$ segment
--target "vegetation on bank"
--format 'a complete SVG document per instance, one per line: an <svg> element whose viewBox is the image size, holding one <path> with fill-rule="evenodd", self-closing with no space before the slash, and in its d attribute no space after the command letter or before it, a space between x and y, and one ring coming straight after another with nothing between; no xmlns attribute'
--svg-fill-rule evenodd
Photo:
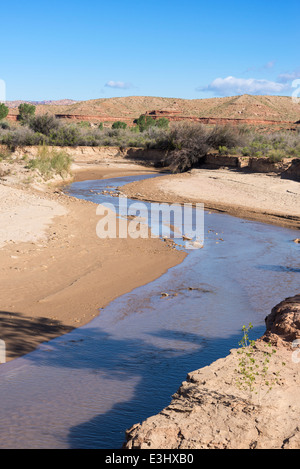
<svg viewBox="0 0 300 469"><path fill-rule="evenodd" d="M50 149L44 145L39 148L37 156L29 161L27 165L27 169L34 169L38 170L41 176L45 179L50 179L57 174L63 178L70 174L72 160L70 156L65 152L61 150L59 151L55 149Z"/></svg>
<svg viewBox="0 0 300 469"><path fill-rule="evenodd" d="M101 124L93 127L84 122L76 123L66 123L52 115L43 114L31 117L22 122L22 125L11 125L4 121L0 122L0 144L6 145L13 151L18 148L36 145L61 146L115 146L124 148L131 147L154 148L165 148L168 144L168 130L165 125L153 125L149 126L141 132L138 125L133 127L128 128L126 124L120 121L115 123L109 128L105 127Z"/></svg>
<svg viewBox="0 0 300 469"><path fill-rule="evenodd" d="M215 126L205 126L201 124L187 122L173 123L169 126L169 122L166 118L156 119L143 115L135 120L135 126L129 127L123 121L117 121L108 128L102 125L92 125L88 122L67 123L49 114L35 115L35 107L25 103L19 106L19 124L10 124L4 120L0 121L0 144L6 145L11 151L21 147L34 145L70 147L83 146L116 146L122 148L134 147L166 150L161 162L162 166L169 166L175 172L185 171L199 164L208 153L217 153L222 156L237 155L248 157L268 158L274 162L280 161L286 157L300 158L300 131L281 131L266 133L261 133L249 127ZM2 109L3 113L4 118L6 110Z"/></svg>
<svg viewBox="0 0 300 469"><path fill-rule="evenodd" d="M300 132L285 131L265 133L260 133L248 127L217 126L211 127L198 124L193 124L183 122L172 127L168 134L169 138L168 151L163 159L162 164L170 167L173 172L181 172L186 171L198 165L208 153L214 153L223 156L244 156L262 158L267 158L272 162L276 162L280 161L284 158L300 158Z"/></svg>

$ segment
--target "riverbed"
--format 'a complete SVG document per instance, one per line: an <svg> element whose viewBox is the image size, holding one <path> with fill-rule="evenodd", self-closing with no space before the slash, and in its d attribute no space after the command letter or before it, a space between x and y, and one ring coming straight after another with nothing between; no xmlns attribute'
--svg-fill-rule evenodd
<svg viewBox="0 0 300 469"><path fill-rule="evenodd" d="M206 211L204 218L204 244L202 249L189 250L185 260L155 281L136 289L112 302L90 323L39 347L36 351L0 367L1 448L120 448L123 442L125 429L158 412L169 403L172 395L189 372L209 364L221 357L226 356L231 348L238 348L242 326L251 322L254 326L252 338L257 338L265 331L264 319L274 305L286 297L294 295L298 291L300 267L298 257L299 248L292 240L300 236L297 231ZM71 195L98 203L116 203L119 198L103 194L103 190L111 191L137 178L128 177L101 180L83 181L72 184L66 191ZM185 249L184 242L179 249Z"/></svg>

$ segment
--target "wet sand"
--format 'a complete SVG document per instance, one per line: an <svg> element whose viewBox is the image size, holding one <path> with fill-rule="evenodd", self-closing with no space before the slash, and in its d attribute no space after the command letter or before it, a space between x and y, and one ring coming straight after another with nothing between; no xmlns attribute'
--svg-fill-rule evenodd
<svg viewBox="0 0 300 469"><path fill-rule="evenodd" d="M1 327L0 338L6 342L7 361L25 354L33 350L41 343L63 334L88 322L99 314L99 308L103 308L115 298L157 278L184 259L185 254L173 249L158 239L98 239L95 229L100 217L96 215L96 204L66 196L59 188L48 187L42 194L32 189L20 190L18 200L21 200L18 211L14 209L13 193L16 189L5 186L6 212L1 202L1 221L6 220L2 225L2 247L0 251L0 321ZM149 169L136 166L116 167L110 166L106 168L84 167L74 172L74 180L95 179L116 177L124 175L147 174ZM11 199L10 216L6 216ZM12 239L11 232L19 235ZM28 220L30 212L32 220Z"/></svg>

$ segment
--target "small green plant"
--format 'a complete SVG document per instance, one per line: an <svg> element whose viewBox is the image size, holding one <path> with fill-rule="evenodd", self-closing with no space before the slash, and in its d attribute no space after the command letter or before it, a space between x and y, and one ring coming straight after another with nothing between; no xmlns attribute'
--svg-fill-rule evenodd
<svg viewBox="0 0 300 469"><path fill-rule="evenodd" d="M229 153L229 151L227 147L225 146L219 146L218 151L219 155L223 156L227 156Z"/></svg>
<svg viewBox="0 0 300 469"><path fill-rule="evenodd" d="M269 367L271 358L277 351L272 347L271 343L267 343L264 345L265 349L263 352L262 358L256 347L256 341L250 339L249 332L254 326L250 323L248 327L242 326L243 336L239 344L241 348L237 352L240 357L238 363L238 376L236 383L239 388L243 390L249 391L252 396L253 393L259 396L259 403L261 398L261 392L263 388L266 390L266 394L270 392L274 384L278 383L279 372L270 374L269 371Z"/></svg>

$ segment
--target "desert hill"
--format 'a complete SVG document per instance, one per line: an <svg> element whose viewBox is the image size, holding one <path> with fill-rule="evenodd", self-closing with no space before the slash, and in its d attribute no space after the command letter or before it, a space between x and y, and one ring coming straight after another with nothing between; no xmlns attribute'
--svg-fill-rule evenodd
<svg viewBox="0 0 300 469"><path fill-rule="evenodd" d="M242 95L232 97L201 99L186 99L136 96L113 98L107 98L84 101L72 102L65 100L58 102L53 101L49 104L37 104L37 114L48 113L69 117L86 119L94 117L106 121L121 119L127 121L131 121L143 114L154 110L163 112L167 114L181 116L203 118L209 117L214 118L267 120L281 122L297 122L300 117L300 106L292 101L291 97L279 96L262 96ZM17 114L17 108L10 108L10 114Z"/></svg>

